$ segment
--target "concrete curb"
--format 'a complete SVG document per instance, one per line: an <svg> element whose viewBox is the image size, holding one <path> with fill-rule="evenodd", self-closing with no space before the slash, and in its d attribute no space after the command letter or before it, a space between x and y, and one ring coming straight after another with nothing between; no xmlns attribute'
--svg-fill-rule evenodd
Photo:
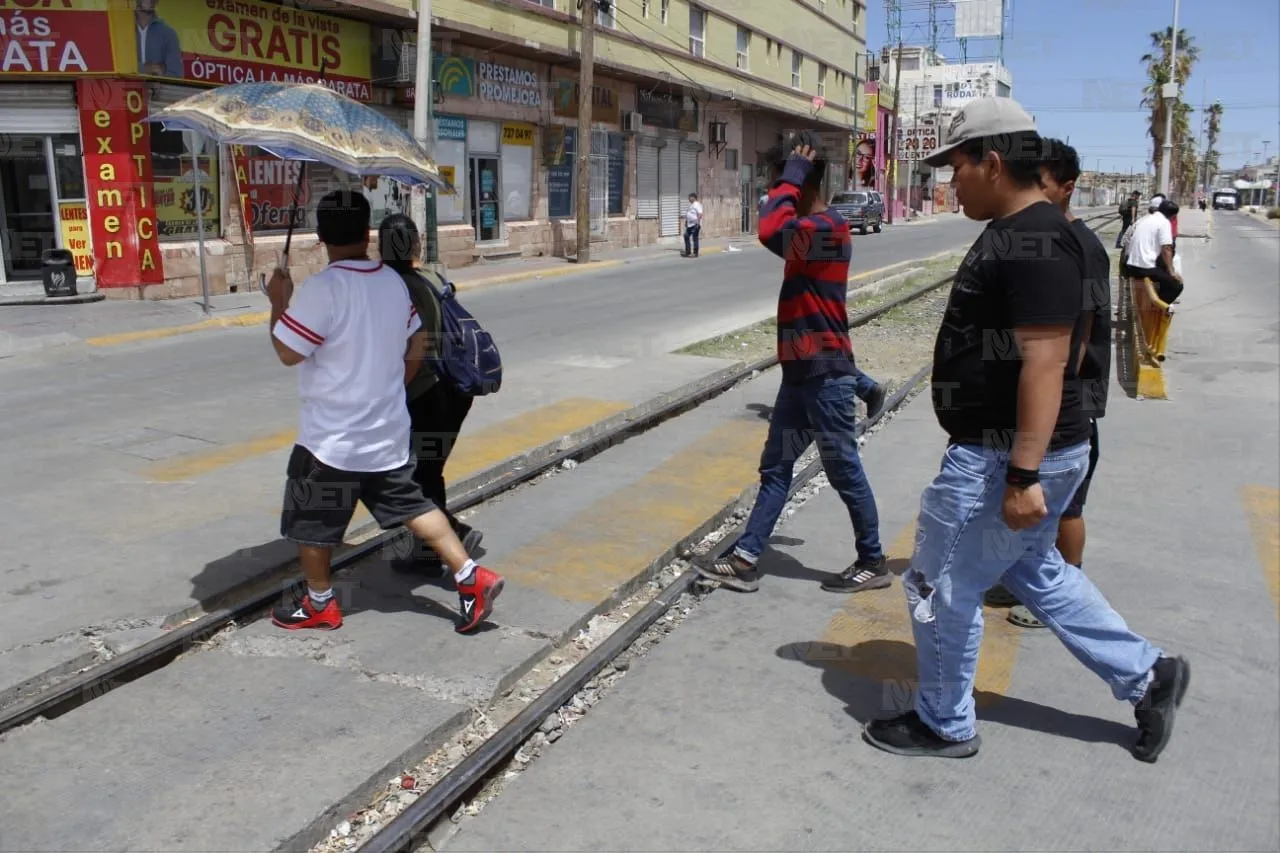
<svg viewBox="0 0 1280 853"><path fill-rule="evenodd" d="M105 296L100 290L90 293L64 297L28 296L0 297L0 307L50 305L87 304L105 300Z"/></svg>

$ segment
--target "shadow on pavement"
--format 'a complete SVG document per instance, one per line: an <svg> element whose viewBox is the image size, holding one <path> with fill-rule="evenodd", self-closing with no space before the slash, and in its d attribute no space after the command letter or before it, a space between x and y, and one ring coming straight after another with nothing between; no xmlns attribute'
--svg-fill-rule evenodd
<svg viewBox="0 0 1280 853"><path fill-rule="evenodd" d="M782 659L799 661L822 671L822 684L828 693L845 704L847 713L861 724L910 708L914 697L916 661L914 646L901 641L871 640L852 646L817 641L792 643L780 647L775 653ZM1110 720L1067 712L1025 700L983 691L975 691L978 720L995 723L1089 743L1109 743L1128 749L1135 735L1132 727Z"/></svg>

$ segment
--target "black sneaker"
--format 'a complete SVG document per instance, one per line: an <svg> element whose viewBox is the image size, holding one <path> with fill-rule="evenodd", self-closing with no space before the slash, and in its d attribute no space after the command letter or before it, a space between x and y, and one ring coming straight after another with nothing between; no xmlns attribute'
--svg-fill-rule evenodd
<svg viewBox="0 0 1280 853"><path fill-rule="evenodd" d="M1135 708L1135 717L1138 728L1138 739L1130 751L1139 760L1153 764L1171 739L1176 711L1182 702L1189 685L1190 671L1189 663L1181 657L1161 657L1153 667L1153 676L1145 695Z"/></svg>
<svg viewBox="0 0 1280 853"><path fill-rule="evenodd" d="M704 563L696 565L698 573L704 578L715 581L727 588L742 592L756 592L759 587L759 573L756 567L733 555L729 554L708 564Z"/></svg>
<svg viewBox="0 0 1280 853"><path fill-rule="evenodd" d="M419 543L417 557L397 557L392 560L392 570L403 573L420 573L443 576L448 573L439 555L433 551L423 543ZM483 538L483 533L473 528L468 528L460 536L463 547L469 558L475 559L476 552Z"/></svg>
<svg viewBox="0 0 1280 853"><path fill-rule="evenodd" d="M952 741L942 738L925 724L914 710L895 717L871 721L864 728L864 738L872 745L884 751L903 756L926 756L950 758L967 758L977 754L981 743L980 735L975 735L966 741Z"/></svg>
<svg viewBox="0 0 1280 853"><path fill-rule="evenodd" d="M884 385L876 384L874 388L865 401L867 409L867 420L873 419L883 410L887 395Z"/></svg>
<svg viewBox="0 0 1280 853"><path fill-rule="evenodd" d="M833 592L852 593L889 587L892 583L892 575L888 572L886 559L882 557L875 561L858 560L840 574L830 576L820 587L824 590Z"/></svg>
<svg viewBox="0 0 1280 853"><path fill-rule="evenodd" d="M995 608L1020 606L1020 603L1017 598L1002 585L998 584L989 589L984 595L984 605Z"/></svg>

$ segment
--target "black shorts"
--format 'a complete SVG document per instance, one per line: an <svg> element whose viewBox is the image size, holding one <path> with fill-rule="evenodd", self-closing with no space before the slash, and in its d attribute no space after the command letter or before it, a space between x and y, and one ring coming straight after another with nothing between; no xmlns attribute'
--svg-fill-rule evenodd
<svg viewBox="0 0 1280 853"><path fill-rule="evenodd" d="M1097 422L1095 418L1092 422L1090 442L1089 464L1086 477L1074 495L1071 501L1062 514L1062 518L1082 518L1084 508L1092 478L1099 458L1099 444Z"/></svg>
<svg viewBox="0 0 1280 853"><path fill-rule="evenodd" d="M403 467L383 472L347 472L326 465L304 447L296 444L289 459L281 523L281 535L290 541L306 545L333 547L341 544L358 502L364 504L383 530L389 529L436 509L413 478L417 460L411 458Z"/></svg>

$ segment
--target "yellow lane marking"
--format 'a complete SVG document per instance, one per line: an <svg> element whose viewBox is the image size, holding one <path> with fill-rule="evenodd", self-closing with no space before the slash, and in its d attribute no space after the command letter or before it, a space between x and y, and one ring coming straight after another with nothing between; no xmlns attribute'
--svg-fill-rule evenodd
<svg viewBox="0 0 1280 853"><path fill-rule="evenodd" d="M91 346L111 346L165 338L185 334L218 328L244 327L265 324L269 319L269 312L263 311L205 320L197 323L132 331L88 338L84 342Z"/></svg>
<svg viewBox="0 0 1280 853"><path fill-rule="evenodd" d="M900 578L908 568L914 547L916 526L914 521L903 529L886 551L890 569L899 579L892 587L851 595L848 602L830 622L818 643L811 646L806 659L813 664L835 668L850 675L883 684L886 713L897 709L895 703L910 694L910 688L916 680L916 660L912 627ZM1007 692L1021 639L1020 629L1008 622L1006 609L984 608L985 627L975 684L975 699L980 708Z"/></svg>
<svg viewBox="0 0 1280 853"><path fill-rule="evenodd" d="M767 424L761 421L735 420L717 427L634 482L623 484L618 490L570 518L565 523L502 559L495 568L510 580L570 601L597 603L608 597L618 586L634 578L674 543L691 532L755 481Z"/></svg>
<svg viewBox="0 0 1280 853"><path fill-rule="evenodd" d="M503 421L470 433L464 431L450 459L448 473L455 482L514 456L583 428L630 407L627 403L580 398L568 398L534 410L521 413ZM155 464L146 471L145 477L152 482L187 482L247 459L289 448L296 439L296 430L290 429L246 441L220 446L212 450Z"/></svg>
<svg viewBox="0 0 1280 853"><path fill-rule="evenodd" d="M163 462L150 467L145 475L149 481L169 483L189 481L246 459L270 453L290 447L296 439L296 430L291 429L245 441L220 446L215 449Z"/></svg>
<svg viewBox="0 0 1280 853"><path fill-rule="evenodd" d="M1257 486L1247 486L1242 489L1241 498L1249 518L1252 536L1259 563L1271 595L1277 607L1277 618L1280 619L1280 489Z"/></svg>
<svg viewBox="0 0 1280 853"><path fill-rule="evenodd" d="M585 398L568 398L472 432L467 432L465 427L447 463L446 478L448 484L456 483L506 460L553 441L630 408L630 404ZM361 503L348 527L348 540L351 533L373 520Z"/></svg>
<svg viewBox="0 0 1280 853"><path fill-rule="evenodd" d="M474 431L468 431L465 425L447 464L446 474L449 482L457 482L510 458L565 436L632 407L631 403L584 398L567 398Z"/></svg>

